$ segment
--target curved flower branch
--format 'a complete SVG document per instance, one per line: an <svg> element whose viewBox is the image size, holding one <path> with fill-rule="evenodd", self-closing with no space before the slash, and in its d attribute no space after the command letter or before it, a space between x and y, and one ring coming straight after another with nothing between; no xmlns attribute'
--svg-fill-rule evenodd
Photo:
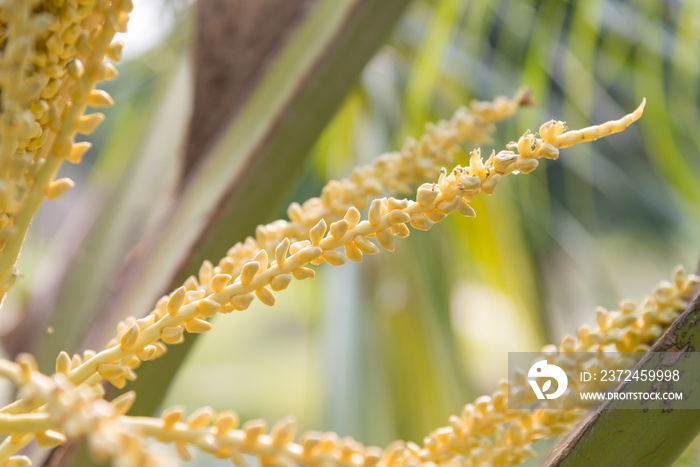
<svg viewBox="0 0 700 467"><path fill-rule="evenodd" d="M381 249L369 239L374 238L383 249L393 250L395 238L409 236L408 224L419 230L427 230L455 210L468 218L476 215L468 203L480 192L491 194L502 177L512 173L533 171L541 157L557 159L559 147L570 146L572 141L592 139L623 130L642 115L644 101L636 111L618 120L584 130L567 132L562 122L548 122L539 129L542 137L526 132L517 142L509 145L510 150L493 153L484 163L479 150L472 151L470 167L457 166L452 171L442 170L437 183L423 184L418 188L415 201L391 198L375 199L370 205L366 221L361 219L360 213L354 206L347 209L342 218L328 225L322 218L308 233L308 239L292 243L287 237L278 244L271 259L266 249L260 249L252 260L243 265L237 277L222 273L205 276L208 293L200 287L194 278L168 296L161 299L152 313L141 319L130 319L120 324L118 336L100 353L89 352L72 358L62 351L56 362L57 374L64 375L67 384L93 386L104 379L118 387L124 387L127 381L135 378L134 368L142 361L155 358L164 352L167 344L175 344L184 340L184 332L201 333L213 329L208 319L217 312L226 313L246 309L255 298L270 306L276 302L274 293L285 289L294 277L298 280L315 277L314 271L306 266L326 262L334 266L343 265L347 259L361 263L364 255L377 254ZM41 398L26 397L0 410L3 414L24 414L40 408L44 403ZM25 443L25 436L18 439L10 437L0 447L0 452L14 453L7 445Z"/></svg>
<svg viewBox="0 0 700 467"><path fill-rule="evenodd" d="M295 441L296 427L292 417L283 418L269 430L263 420L251 420L240 426L239 416L230 410L216 414L210 407L202 407L187 416L181 407L168 408L160 417L131 417L125 415L136 396L131 391L110 402L105 401L100 386L73 385L61 372L49 378L37 372L36 365L30 356L24 354L18 363L0 361L0 374L21 388L24 395L45 405L37 413L0 416L0 432L13 435L0 446L0 454L13 453L35 435L39 446L50 447L63 443L68 438L87 437L94 453L101 458L112 458L126 466L154 465L159 461L147 448L142 438L150 436L163 443L173 443L177 456L186 461L192 458L192 447L220 458L229 458L238 466L245 466L244 454L258 456L264 465L291 464L305 466L321 464L342 467L420 465L441 465L457 462L461 465L515 465L535 455L529 445L538 440L558 435L569 428L584 412L579 410L508 409L508 399L521 397L526 384L524 380L511 386L503 382L491 396L484 396L465 406L459 415L451 416L449 425L435 430L424 439L423 446L397 441L386 448L366 447L351 438L340 438L336 433L306 432ZM565 336L557 346L543 347L543 353L600 350L612 345L621 351L639 350L639 345L651 345L685 307L697 290L700 278L677 267L672 282L662 282L638 305L626 300L614 312L596 308L596 327L581 326L577 332L578 338ZM626 339L630 334L641 337L636 343ZM21 456L1 458L18 460Z"/></svg>

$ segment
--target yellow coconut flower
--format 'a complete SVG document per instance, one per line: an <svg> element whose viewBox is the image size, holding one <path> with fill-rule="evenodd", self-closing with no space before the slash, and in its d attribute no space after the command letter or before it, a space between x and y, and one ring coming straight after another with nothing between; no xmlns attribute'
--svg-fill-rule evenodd
<svg viewBox="0 0 700 467"><path fill-rule="evenodd" d="M282 418L269 431L264 420L249 420L241 426L239 416L233 411L216 412L210 407L202 407L187 415L181 406L168 408L158 417L134 417L126 415L136 396L133 392L126 393L110 402L105 401L103 387L87 384L75 385L66 376L66 371L59 371L51 377L40 374L32 357L26 354L19 356L17 363L0 360L0 375L20 387L25 396L42 406L32 413L0 414L0 432L11 435L0 446L0 458L7 465L27 465L30 459L14 454L34 438L40 447L51 448L71 439L86 437L94 454L103 459L112 458L126 465L172 465L172 460L160 459L148 449L144 439L150 437L160 442L174 444L176 455L186 462L192 458L192 448L231 460L238 466L245 466L244 454L257 456L264 465L292 464L306 466L321 464L339 466L463 465L468 466L494 465L503 466L516 465L536 455L530 446L533 442L561 434L586 412L581 410L509 409L507 403L524 395L525 380L511 384L503 381L492 395L478 398L449 419L449 425L436 429L425 437L422 445L397 441L385 448L367 447L350 438L342 438L335 433L310 431L297 436L293 417ZM557 346L544 347L543 353L593 350L608 345L618 345L630 331L644 337L636 345L650 345L684 308L697 292L700 278L677 267L670 282L662 282L638 305L626 300L614 311L596 309L596 326L580 326L577 339L566 335ZM69 365L68 360L56 365Z"/></svg>
<svg viewBox="0 0 700 467"><path fill-rule="evenodd" d="M97 108L111 106L114 102L106 92L94 88L98 82L115 78L117 69L108 61L119 61L122 44L112 42L115 33L125 31L129 13L133 7L132 0L99 1L95 0L29 0L5 2L0 7L0 36L3 46L0 50L0 189L0 302L12 285L17 275L14 266L31 220L44 198L56 199L75 185L70 179L53 180L63 160L77 164L90 147L87 142L74 143L75 134L91 134L105 117L100 112L86 113L87 107Z"/></svg>
<svg viewBox="0 0 700 467"><path fill-rule="evenodd" d="M365 255L379 254L381 248L392 250L395 237L407 237L410 232L408 225L419 230L427 230L455 210L468 218L476 214L468 203L480 192L491 194L501 177L516 173L519 161L537 161L540 157L551 158L560 148L574 140L582 140L591 135L601 136L623 130L641 116L644 102L635 112L618 120L584 130L558 134L548 142L527 132L518 141L508 145L519 152L509 152L507 157L499 159L493 154L485 163L476 149L472 154L470 167L455 166L451 171L442 169L436 183L425 183L418 188L415 199L377 198L370 203L366 221L355 206L349 207L339 219L329 224L322 218L303 236L309 239L292 241L286 237L278 243L271 255L265 248L259 248L250 261L246 262L235 276L208 270L200 271L200 278L207 282L201 285L193 276L184 285L159 301L153 311L143 319L130 318L119 324L117 336L101 352L87 351L71 358L63 351L56 360L56 374L50 383L43 377L33 378L36 366L31 356L23 356L24 363L16 366L10 362L3 362L7 377L21 387L29 383L54 387L59 383L71 395L71 387L92 387L105 380L120 388L136 377L134 370L142 361L156 358L166 350L168 344L177 344L185 338L185 333L203 333L212 329L209 318L218 312L223 313L246 309L255 298L272 307L275 303L275 293L284 290L294 279L301 280L315 277L315 271L307 266L326 262L335 266L343 265L347 259L361 263ZM62 442L65 429L54 434L51 429L39 432L30 430L8 437L0 446L0 459L7 460L34 437L41 437L46 444ZM0 415L10 421L13 416L51 410L48 396L30 395L0 409ZM391 464L401 459L422 460L427 452L410 443L391 447L385 452L385 463ZM477 415L487 410L492 400L498 401L493 410L501 410L504 395L490 399L480 399L473 409ZM245 437L255 446L265 427L253 425L244 428ZM176 428L182 415L176 411L167 414L160 424ZM335 449L332 435L329 440L319 442L331 452ZM528 450L518 444L516 459L525 458ZM430 451L443 442L438 437L424 448ZM482 454L491 441L479 438ZM186 446L177 450L184 459L188 456ZM99 392L85 390L94 401ZM348 447L351 458L358 452ZM379 457L370 455L371 462L378 461ZM634 324L629 320L624 320L625 325ZM435 448L440 457L443 450Z"/></svg>

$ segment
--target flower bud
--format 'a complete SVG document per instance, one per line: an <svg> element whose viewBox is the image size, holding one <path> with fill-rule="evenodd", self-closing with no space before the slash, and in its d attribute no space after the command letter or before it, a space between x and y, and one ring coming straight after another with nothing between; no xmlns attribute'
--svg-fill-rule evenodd
<svg viewBox="0 0 700 467"><path fill-rule="evenodd" d="M539 129L539 133L543 141L547 143L551 143L555 141L557 137L563 133L566 129L565 122L550 120L542 125Z"/></svg>
<svg viewBox="0 0 700 467"><path fill-rule="evenodd" d="M538 159L530 159L522 157L518 157L516 163L516 169L522 173L527 173L531 172L536 169L539 164Z"/></svg>

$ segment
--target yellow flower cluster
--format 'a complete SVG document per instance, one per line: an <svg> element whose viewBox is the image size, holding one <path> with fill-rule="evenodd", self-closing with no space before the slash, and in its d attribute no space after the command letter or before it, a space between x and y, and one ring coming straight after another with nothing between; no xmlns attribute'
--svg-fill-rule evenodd
<svg viewBox="0 0 700 467"><path fill-rule="evenodd" d="M472 151L470 167L455 167L449 174L443 168L437 183L423 184L418 188L415 201L392 198L375 199L369 206L367 220L361 221L361 214L354 206L347 209L341 219L329 224L322 218L304 235L309 239L292 242L286 237L277 244L272 255L262 248L253 253L253 258L240 267L240 274L234 275L215 270L206 263L199 271L199 281L192 277L181 287L168 296L163 297L147 317L120 322L118 335L109 344L108 349L96 355L89 351L83 363L75 356L69 375L76 385L98 375L120 388L135 377L133 370L141 361L156 358L166 349L164 345L182 342L184 332L201 333L213 328L207 319L215 314L247 309L255 297L270 307L275 303L274 293L285 289L294 277L299 280L314 277L314 271L305 265L325 262L335 266L343 265L347 259L361 263L364 254L377 254L381 249L393 250L395 236L404 237L409 235L408 224L419 230L427 230L453 211L472 218L475 214L468 202L481 191L491 194L500 178L526 166L531 168L539 157L557 157L559 140L568 141L577 131L562 133L564 126L559 124L561 131L545 132L548 142L527 132L513 146L518 152L502 151L483 162L479 150ZM610 133L621 131L642 115L643 103L636 111L620 120L604 124ZM368 238L376 239L378 246Z"/></svg>
<svg viewBox="0 0 700 467"><path fill-rule="evenodd" d="M407 192L412 184L435 177L442 164L452 163L459 150L459 145L467 141L487 141L494 130L494 123L512 116L520 106L530 105L529 91L521 88L512 99L501 95L492 101L473 101L469 107L460 107L451 119L427 124L424 133L418 141L410 137L399 152L382 155L372 164L355 169L349 178L330 182L324 187L320 198L313 198L301 205L293 203L288 210L291 221L279 220L256 229L256 238L251 237L234 245L215 267L208 260L203 263L196 278L192 276L187 280L174 299L183 296L183 304L209 295L232 277L241 275L244 265L251 263L246 270L252 271L252 262L259 264L262 256L271 256L284 239L308 240L315 226L322 220L328 224L343 218L351 207L365 208L370 197L385 192ZM176 325L164 331L163 342L155 342L125 361L118 367L108 364L100 366L98 373L119 387L123 387L127 380L135 377L133 370L141 361L156 358L166 351L164 343L177 343L181 339L182 329ZM132 337L137 328L141 330L152 321L152 316L142 320L128 319L118 325L118 339L130 328ZM88 349L82 356L62 354L59 358L64 369L69 361L73 369L96 354ZM187 332L203 332L211 328L201 320L188 322ZM160 300L152 315L160 316L172 297L168 296ZM252 296L237 299L239 310L247 308ZM224 313L232 311L231 305L223 308ZM276 280L277 288L285 278ZM109 345L115 346L119 340L113 340ZM267 268L267 258L263 262Z"/></svg>
<svg viewBox="0 0 700 467"><path fill-rule="evenodd" d="M507 408L509 403L528 405L538 402L522 373L511 386L505 380L491 396L484 396L465 406L461 414L450 418L450 426L436 430L425 439L425 449L405 454L422 461L442 462L463 455L465 465L516 465L535 455L529 445L535 441L564 433L585 411L572 409L564 410L560 407L581 406L581 400L569 400L579 392L599 390L603 383L595 381L584 383L575 390L569 389L561 398L548 402L549 407L532 410ZM610 311L600 308L596 309L596 327L581 326L577 331L577 337L565 336L557 346L547 346L542 349L543 355L552 355L557 352L592 352L616 350L620 352L646 351L685 308L698 290L700 279L697 275L687 275L681 266L673 272L673 283L661 282L639 306L630 301L621 302L618 310ZM563 355L559 354L560 358L551 360L570 374L577 374L581 369Z"/></svg>
<svg viewBox="0 0 700 467"><path fill-rule="evenodd" d="M460 107L449 120L426 124L424 133L419 140L408 138L399 152L392 152L380 156L371 164L355 168L348 178L330 181L323 189L320 197L311 198L302 204L292 202L287 211L290 220L279 220L256 229L256 235L234 245L216 267L205 261L199 276L199 283L206 284L209 276L221 273L237 276L243 264L248 263L261 248L272 254L282 239L306 240L311 229L322 219L328 224L342 218L351 206L361 210L367 207L369 200L385 193L408 194L414 185L436 177L440 168L446 165L453 165L456 154L460 151L460 145L468 141L479 143L489 140L495 129L494 124L511 116L522 106L531 105L529 91L523 88L517 91L513 97L498 96L492 101L472 101L468 107Z"/></svg>
<svg viewBox="0 0 700 467"><path fill-rule="evenodd" d="M257 455L262 465L296 464L301 465L329 464L347 467L434 465L514 465L532 456L531 442L564 432L582 413L575 410L508 410L508 401L532 402L523 374L513 385L503 382L494 394L479 398L450 419L450 425L431 432L421 445L397 442L384 449L366 446L333 433L306 432L295 442L295 425L291 417L280 421L269 431L262 420L251 420L240 426L237 414L204 407L186 417L182 407L168 409L158 418L126 416L136 395L130 392L108 403L99 383L105 380L120 388L136 377L134 368L165 353L168 344L182 343L185 333L202 333L211 330L210 316L246 309L255 298L272 307L276 293L285 289L292 281L315 277L308 265L327 263L336 266L394 248L395 237L409 236L409 227L425 231L454 211L471 218L476 214L468 203L481 192L491 195L504 175L534 171L542 157L556 160L560 149L621 131L641 116L644 104L622 119L568 133L563 122L550 121L483 161L479 148L472 152L469 166L437 171L437 167L452 163L463 141L488 141L494 123L508 117L530 100L526 91L519 91L512 99L500 97L492 102L475 102L457 111L451 119L427 125L420 141L409 139L398 152L382 155L374 164L356 169L349 178L328 183L320 197L289 206L289 220L257 227L256 236L233 246L217 266L207 262L177 290L160 300L148 316L119 323L117 335L102 352L86 351L81 355L58 354L54 376L41 375L32 356L21 354L16 363L0 359L0 375L19 388L17 401L0 410L0 432L10 435L0 445L0 464L9 467L31 465L30 459L16 453L32 441L47 449L86 436L94 453L126 466L173 465L148 451L145 436L172 443L179 458L189 461L193 447L244 466L243 454ZM101 113L85 114L86 107L107 107L114 103L106 92L94 89L98 82L116 77L116 69L104 59L119 61L122 44L111 44L115 33L125 30L133 0L25 0L0 3L0 283L0 303L16 277L14 266L31 219L44 198L55 199L74 186L70 179L53 180L63 159L77 164L91 145L73 142L76 133L89 134L105 119ZM625 301L617 311L597 310L595 328L579 327L577 337L565 336L558 346L543 348L544 353L614 349L627 352L648 350L696 291L700 279L679 269L671 282L660 285L640 306ZM437 182L419 185L415 199L376 198L386 193L407 193L415 183L438 176ZM367 208L367 218L363 221L359 210Z"/></svg>
<svg viewBox="0 0 700 467"><path fill-rule="evenodd" d="M212 426L194 429L182 423L159 423L151 420L131 422L131 426L163 442L189 443L218 457L230 457L238 467L243 467L242 453L260 456L263 464L277 465L291 462L296 465L315 465L320 463L346 467L382 465L386 467L454 465L469 466L505 466L516 465L536 455L529 445L538 440L558 435L566 431L584 412L580 410L508 409L509 399L517 399L529 403L537 400L524 401L524 395L532 392L524 378L513 387L503 381L491 396L484 396L465 406L460 414L450 417L450 425L436 430L426 436L422 447L414 443L395 442L386 449L367 447L350 438L340 438L334 433L307 432L293 443L294 427L292 419L283 419L266 435L264 420L251 420L239 429L222 436L216 421ZM610 345L622 352L646 350L686 307L690 299L697 293L700 277L686 274L681 266L673 272L673 283L661 282L639 306L629 301L622 302L617 312L597 308L595 330L583 325L577 330L578 339L566 335L557 346L545 346L542 353L598 351L609 350ZM182 408L174 408L165 412L161 418L179 422L184 416ZM202 408L191 415L190 420L205 412L209 420L217 420L210 408ZM189 460L185 445L176 451L182 459ZM629 341L630 333L639 337ZM223 416L238 418L230 412ZM178 431L188 431L188 437Z"/></svg>
<svg viewBox="0 0 700 467"><path fill-rule="evenodd" d="M294 277L299 280L314 277L314 271L306 266L326 262L334 266L343 265L347 259L360 262L365 254L377 254L381 249L393 250L395 238L409 236L408 224L419 230L426 230L455 210L468 218L476 215L468 203L480 192L491 194L500 179L508 174L533 170L539 157L556 158L559 149L573 139L585 139L592 135L602 136L622 130L642 115L643 103L636 111L622 119L580 131L565 132L563 122L551 122L541 127L542 138L528 132L510 146L511 150L494 153L484 162L478 150L473 151L470 166L441 171L437 183L422 184L417 191L416 200L381 198L370 202L366 221L354 206L348 208L339 219L329 224L322 218L305 235L306 239L293 242L287 238L280 241L271 255L262 247L242 266L238 275L234 276L205 267L200 272L201 287L193 277L176 291L160 300L152 313L141 319L132 318L120 324L117 337L101 352L86 351L83 355L71 358L63 351L57 358L55 380L78 387L95 385L104 379L118 387L135 378L133 370L141 361L155 358L165 351L165 344L176 344L183 340L185 332L202 333L213 328L208 319L217 312L228 313L234 310L245 310L255 298L270 306L276 302L274 293L285 289ZM8 421L48 410L47 398L27 396L0 410L0 416ZM263 460L273 455L259 425L246 425L243 431L235 431L228 447L260 446ZM336 456L335 438L324 435L302 442L302 449L293 446L293 452L301 456L317 452L320 458L330 460ZM20 429L15 425L13 434L0 445L0 461L5 461L36 434L46 430ZM409 464L421 461L423 451L410 443L388 449L385 462L391 464L405 458ZM161 424L165 427L180 427L181 410L166 413ZM442 453L440 446L452 436L442 437L440 429L424 449ZM340 457L352 459L360 454L358 443L349 443L340 450ZM369 453L362 462L375 463L381 458ZM286 434L278 439L288 439L289 423L276 430ZM229 430L235 424L222 422ZM213 434L202 441L210 444ZM479 403L474 410L480 410L485 406ZM151 426L152 422L142 421L144 426ZM176 430L176 436L186 436Z"/></svg>
<svg viewBox="0 0 700 467"><path fill-rule="evenodd" d="M549 357L548 361L564 369L574 384L556 402L557 407L568 407L586 405L586 401L579 400L577 394L582 392L601 391L608 389L609 384L603 381L580 382L574 375L593 369L623 369L633 366L636 362L628 353L645 353L677 317L679 312L686 308L696 291L700 280L695 274L688 275L680 265L674 270L672 282L665 281L659 284L647 298L639 305L629 301L621 302L618 310L610 311L598 306L596 310L596 324L594 328L583 325L576 330L576 337L567 335L561 340L558 347L554 345L543 347L542 354ZM537 402L526 383L526 373L517 372L515 386L510 388L511 401L528 405ZM588 355L581 356L580 361L566 356L571 352L593 352L600 353L600 358L593 359Z"/></svg>
<svg viewBox="0 0 700 467"><path fill-rule="evenodd" d="M101 386L82 385L75 387L60 371L51 378L38 373L32 357L23 354L17 363L0 361L0 375L22 388L25 397L45 406L34 414L0 415L0 432L13 434L0 447L0 458L12 466L29 465L27 457L11 455L34 436L41 447L51 447L61 444L68 438L87 436L94 453L101 458L117 459L118 465L137 466L158 465L162 461L149 452L144 442L144 437L152 437L163 443L173 443L177 456L186 461L192 458L192 446L220 458L229 458L239 467L245 466L244 454L258 456L262 465L290 464L308 466L319 464L350 467L459 464L465 466L497 465L502 466L515 465L535 455L529 445L538 440L557 435L567 430L584 412L579 410L508 409L509 399L522 397L525 380L510 387L505 381L492 396L484 396L465 406L460 414L450 417L450 425L433 431L425 439L422 447L414 443L395 442L385 449L364 446L351 438L340 438L336 433L305 432L295 441L296 428L293 418L282 419L268 431L264 420L251 420L240 426L239 416L230 410L216 414L210 407L202 407L187 416L181 407L173 407L164 411L159 418L125 416L135 397L132 391L110 402L104 401ZM596 310L596 328L580 327L579 338L564 337L558 346L545 347L542 353L599 350L618 345L628 332L641 332L640 344L650 345L684 308L697 291L700 278L687 274L679 267L673 273L673 283L662 283L638 306L628 301L621 303L617 311Z"/></svg>
<svg viewBox="0 0 700 467"><path fill-rule="evenodd" d="M86 107L108 107L114 103L106 92L94 89L97 82L114 78L117 72L112 64L103 61L106 57L117 62L121 55L121 44L112 42L115 32L125 31L129 13L133 7L132 0L27 0L4 2L0 6L0 90L0 229L0 301L12 286L17 275L14 266L31 219L44 198L55 199L75 185L71 179L53 180L63 159L77 164L90 147L88 142L74 143L75 133L90 134L105 117L100 113L85 114Z"/></svg>
<svg viewBox="0 0 700 467"><path fill-rule="evenodd" d="M129 429L121 420L133 403L135 396L134 392L127 393L109 402L103 399L104 393L102 386L85 385L75 386L61 372L49 377L38 372L36 362L30 354L21 354L17 363L0 360L0 375L22 388L24 397L42 405L41 409L33 413L14 415L0 415L0 432L11 434L0 446L0 458L5 466L17 467L31 465L31 461L27 456L13 454L33 439L40 448L52 448L60 445L71 439L88 438L94 453L103 458L114 458L117 466L122 465L126 467L160 465L173 465L159 461L159 458L146 448L144 437L139 433Z"/></svg>

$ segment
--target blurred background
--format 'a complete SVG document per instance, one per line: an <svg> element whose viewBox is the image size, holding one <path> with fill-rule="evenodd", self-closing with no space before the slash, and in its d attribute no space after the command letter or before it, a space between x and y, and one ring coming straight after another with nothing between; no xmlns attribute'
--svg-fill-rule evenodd
<svg viewBox="0 0 700 467"><path fill-rule="evenodd" d="M339 268L318 267L316 281L296 282L279 296L274 309L255 302L248 311L215 318L215 329L197 341L166 393L164 405L182 404L190 410L204 405L238 411L244 420L263 417L271 423L293 413L302 429L332 430L380 447L397 438L418 441L477 396L492 391L505 375L508 351L533 351L594 320L595 305L614 309L622 298L638 300L679 263L694 272L700 255L700 149L698 101L700 64L700 2L689 0L595 0L580 2L553 0L414 0L407 6L321 133L283 205L317 196L328 179L345 177L354 166L398 148L407 136L419 137L425 123L448 117L462 104L514 93L519 86L530 87L535 104L498 126L493 144L482 146L482 153L504 149L506 144L551 118L565 120L571 129L622 117L647 97L645 116L624 133L565 150L559 160L543 162L533 174L507 177L493 196L475 199L476 220L452 216L431 229L397 242L396 250ZM44 204L21 258L24 277L5 306L16 313L33 302L47 279L71 271L65 259L94 255L96 263L113 261L136 244L150 207L176 184L181 139L191 111L194 7L182 0L136 1L119 78L105 87L118 102L91 141L96 145L81 165L64 168L79 186L59 201ZM286 216L285 209L276 204L268 208L267 221ZM73 294L62 301L79 300L86 278L80 275ZM193 465L224 465L199 453ZM695 465L693 447L679 462ZM52 328L71 327L65 314ZM293 145L284 157L305 157Z"/></svg>

